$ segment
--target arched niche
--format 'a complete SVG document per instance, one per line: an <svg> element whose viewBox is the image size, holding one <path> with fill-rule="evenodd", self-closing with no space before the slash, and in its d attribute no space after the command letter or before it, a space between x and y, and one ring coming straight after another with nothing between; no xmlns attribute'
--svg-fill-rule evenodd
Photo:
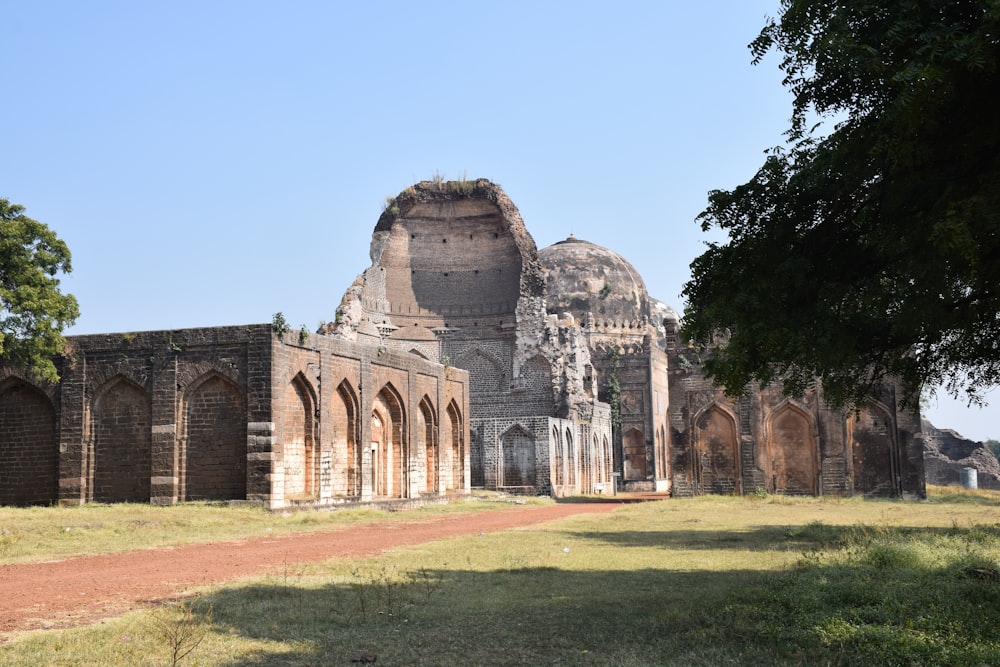
<svg viewBox="0 0 1000 667"><path fill-rule="evenodd" d="M45 393L20 378L11 378L0 383L0 505L28 505L49 504L58 500L59 452L55 411L51 401Z"/></svg>
<svg viewBox="0 0 1000 667"><path fill-rule="evenodd" d="M735 494L740 492L739 445L735 417L716 403L696 416L694 444L695 449L694 464L695 485L701 493L726 494Z"/></svg>
<svg viewBox="0 0 1000 667"><path fill-rule="evenodd" d="M623 454L624 480L643 480L647 477L646 458L646 446L644 434L636 428L626 430L623 436Z"/></svg>
<svg viewBox="0 0 1000 667"><path fill-rule="evenodd" d="M851 461L854 493L871 496L890 496L896 494L894 459L894 427L889 411L882 405L870 402L860 407L849 419L849 428L851 447Z"/></svg>
<svg viewBox="0 0 1000 667"><path fill-rule="evenodd" d="M474 348L461 356L455 366L467 370L469 374L469 391L473 393L495 393L503 390L502 383L503 375L502 366L498 360L480 348Z"/></svg>
<svg viewBox="0 0 1000 667"><path fill-rule="evenodd" d="M464 489L466 455L463 435L464 430L461 412L453 399L447 406L445 423L446 431L443 440L449 451L450 469L451 477L449 489Z"/></svg>
<svg viewBox="0 0 1000 667"><path fill-rule="evenodd" d="M94 400L91 414L93 471L90 497L96 502L150 502L152 452L151 404L148 394L134 382L119 376L110 380L99 389Z"/></svg>
<svg viewBox="0 0 1000 667"><path fill-rule="evenodd" d="M535 486L536 469L535 443L533 437L519 425L515 425L506 431L501 437L502 465L502 473L503 487L520 487Z"/></svg>
<svg viewBox="0 0 1000 667"><path fill-rule="evenodd" d="M806 411L794 403L784 402L772 415L769 421L769 437L768 441L769 463L769 491L780 494L801 495L818 495L818 448L812 419Z"/></svg>
<svg viewBox="0 0 1000 667"><path fill-rule="evenodd" d="M192 383L184 398L184 444L182 461L185 500L229 500L246 498L247 420L244 397L238 386L223 376L213 372Z"/></svg>
<svg viewBox="0 0 1000 667"><path fill-rule="evenodd" d="M361 495L361 448L357 446L358 432L358 398L353 386L345 379L339 385L333 395L331 405L332 456L334 463L334 493L350 496Z"/></svg>
<svg viewBox="0 0 1000 667"><path fill-rule="evenodd" d="M437 435L436 415L429 397L425 395L420 402L418 412L418 426L417 430L420 440L417 451L423 453L425 472L422 491L429 493L436 493L439 489L439 445Z"/></svg>
<svg viewBox="0 0 1000 667"><path fill-rule="evenodd" d="M403 402L399 394L391 384L386 384L375 397L372 418L372 477L371 482L373 495L380 497L400 498L407 496L408 470L407 465L408 455L407 430Z"/></svg>

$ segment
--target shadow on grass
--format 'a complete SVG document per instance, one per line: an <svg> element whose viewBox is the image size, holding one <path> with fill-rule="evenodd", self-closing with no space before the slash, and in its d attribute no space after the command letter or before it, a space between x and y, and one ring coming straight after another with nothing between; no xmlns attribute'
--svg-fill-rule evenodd
<svg viewBox="0 0 1000 667"><path fill-rule="evenodd" d="M563 504L614 504L619 505L665 501L671 498L665 493L622 493L614 496L600 495L584 495L560 497L554 499L556 503Z"/></svg>
<svg viewBox="0 0 1000 667"><path fill-rule="evenodd" d="M1000 507L1000 493L993 492L992 494L979 493L964 491L955 491L951 492L937 493L928 497L926 502L930 503L939 504L980 505L984 506Z"/></svg>
<svg viewBox="0 0 1000 667"><path fill-rule="evenodd" d="M347 582L309 588L272 583L229 588L204 598L213 607L216 632L247 637L263 648L235 659L231 665L346 665L366 654L377 655L378 665L545 665L884 664L989 664L1000 650L1000 582L976 576L961 562L934 567L909 562L833 559L775 574L750 570L681 572L664 569L572 571L549 567L491 571L441 570L406 573L393 583L376 570Z"/></svg>
<svg viewBox="0 0 1000 667"><path fill-rule="evenodd" d="M594 531L561 531L569 539L588 540L617 547L660 548L667 550L717 550L724 549L784 552L843 547L861 541L869 540L874 533L888 532L897 537L917 540L953 536L975 541L1000 540L1000 524L979 524L966 527L892 527L866 524L838 525L817 521L805 525L789 526L760 526L747 530L706 530Z"/></svg>

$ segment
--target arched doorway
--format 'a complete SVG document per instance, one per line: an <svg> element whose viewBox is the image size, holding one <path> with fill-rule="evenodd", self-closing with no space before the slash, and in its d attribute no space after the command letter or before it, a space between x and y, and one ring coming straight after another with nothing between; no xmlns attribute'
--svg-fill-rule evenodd
<svg viewBox="0 0 1000 667"><path fill-rule="evenodd" d="M284 431L283 455L284 465L284 488L286 500L298 500L317 497L317 456L315 445L315 397L304 377L299 373L286 388L284 393L282 423Z"/></svg>
<svg viewBox="0 0 1000 667"><path fill-rule="evenodd" d="M408 450L406 440L405 416L399 395L391 385L386 385L375 398L372 419L372 473L371 484L373 495L381 497L398 498L407 497L409 476L407 468Z"/></svg>

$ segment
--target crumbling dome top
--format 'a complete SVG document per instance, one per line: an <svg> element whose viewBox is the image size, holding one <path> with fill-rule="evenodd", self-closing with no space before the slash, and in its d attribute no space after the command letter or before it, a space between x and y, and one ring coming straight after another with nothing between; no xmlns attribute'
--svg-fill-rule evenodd
<svg viewBox="0 0 1000 667"><path fill-rule="evenodd" d="M576 318L584 322L587 313L593 313L594 319L624 322L641 322L649 318L649 299L646 287L639 273L628 261L612 250L577 238L571 234L567 239L540 250L539 257L546 272L547 310L551 313L570 313Z"/></svg>

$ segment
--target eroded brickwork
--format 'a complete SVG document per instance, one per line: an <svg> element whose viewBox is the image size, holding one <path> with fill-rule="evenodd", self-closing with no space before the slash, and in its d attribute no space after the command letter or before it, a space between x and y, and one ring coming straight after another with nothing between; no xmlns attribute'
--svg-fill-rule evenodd
<svg viewBox="0 0 1000 667"><path fill-rule="evenodd" d="M16 377L10 377L0 382L0 445L0 505L25 505L54 503L58 494L58 444L56 436L56 412L51 399L46 393Z"/></svg>
<svg viewBox="0 0 1000 667"><path fill-rule="evenodd" d="M885 386L880 400L862 408L858 414L828 406L816 390L799 399L784 397L777 387L751 387L745 397L733 401L703 376L699 355L679 342L676 319L666 323L666 347L670 372L669 426L671 483L674 495L709 493L752 493L757 490L790 495L856 495L925 497L923 472L915 458L922 456L922 446L917 436L918 413L900 408L895 398L895 387Z"/></svg>
<svg viewBox="0 0 1000 667"><path fill-rule="evenodd" d="M93 500L169 503L187 500L254 501L273 508L302 503L322 505L467 491L468 487L468 380L465 373L412 355L335 340L322 336L276 335L269 324L248 326L70 337L71 356L60 360L62 379L57 387L40 388L8 367L0 370L0 498L4 504L77 503ZM371 423L380 410L387 417L388 429L380 434ZM361 446L380 437L382 450Z"/></svg>
<svg viewBox="0 0 1000 667"><path fill-rule="evenodd" d="M441 431L440 415L426 415L438 426L410 434L408 456L414 463L412 470L426 482L413 488L419 492L457 483L454 478L467 476L473 486L516 488L523 493L579 493L584 486L609 483L610 467L589 465L600 458L590 437L559 449L547 430L537 432L527 425L553 418L572 421L574 434L594 410L596 398L590 378L590 354L577 324L546 313L544 278L536 247L515 206L497 185L481 180L461 183L419 183L399 194L381 216L373 234L370 266L347 291L328 332L337 337L440 361L468 372L471 396L469 419L473 439L444 446L431 435ZM510 446L501 447L496 433L488 446L482 436L500 422L517 429L505 437ZM468 447L472 471L445 463L461 459ZM603 475L598 482L579 474L584 466L590 475ZM551 461L563 462L550 470Z"/></svg>

